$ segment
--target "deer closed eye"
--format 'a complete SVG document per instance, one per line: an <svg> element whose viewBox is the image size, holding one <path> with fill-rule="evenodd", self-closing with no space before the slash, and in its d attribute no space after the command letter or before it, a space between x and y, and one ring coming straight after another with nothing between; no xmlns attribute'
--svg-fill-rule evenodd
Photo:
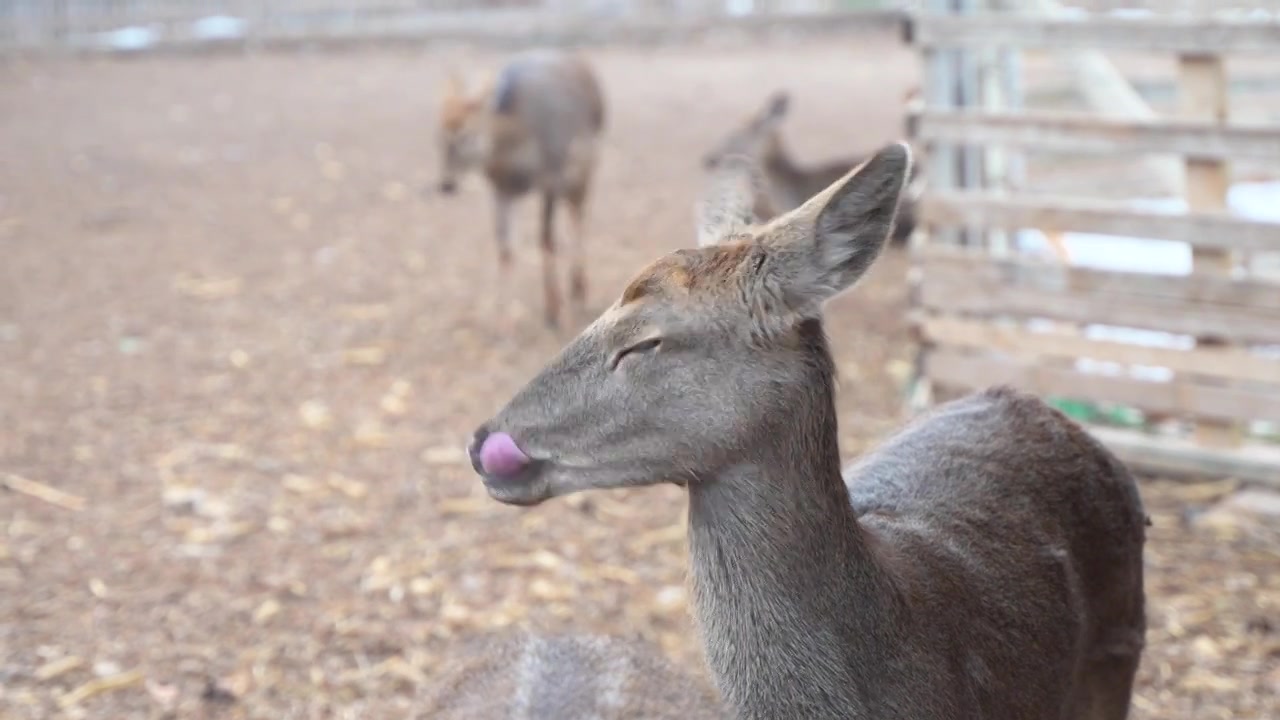
<svg viewBox="0 0 1280 720"><path fill-rule="evenodd" d="M642 354L653 351L659 347L662 341L661 338L650 338L645 340L638 342L619 351L615 354L610 364L610 370L616 369L620 362L626 357L634 353Z"/></svg>

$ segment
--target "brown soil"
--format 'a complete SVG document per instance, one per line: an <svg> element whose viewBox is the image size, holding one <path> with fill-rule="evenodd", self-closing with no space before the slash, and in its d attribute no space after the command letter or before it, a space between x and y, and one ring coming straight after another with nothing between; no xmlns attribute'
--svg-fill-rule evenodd
<svg viewBox="0 0 1280 720"><path fill-rule="evenodd" d="M424 192L434 179L433 98L444 64L436 53L370 51L354 54L8 64L0 67L0 469L12 490L0 494L0 717L209 718L405 717L457 638L511 623L556 630L586 629L648 637L692 669L700 663L683 596L683 497L667 488L584 495L521 511L489 501L461 454L464 439L564 342L541 327L532 203L519 216L516 282L504 288L496 277L487 192L476 177L452 201ZM866 149L898 135L902 92L916 73L908 55L888 44L862 39L845 44L596 51L611 107L608 143L591 214L592 309L602 309L641 263L693 240L692 200L699 186L698 156L718 134L780 86L795 94L790 141L802 159ZM1228 492L1227 486L1150 482L1143 489L1155 520L1150 546L1151 632L1134 717L1169 719L1280 717L1280 532L1231 522L1190 526L1183 516ZM828 322L840 366L842 445L850 456L896 427L909 350L903 321L905 258L891 251L860 289L835 302ZM14 476L72 494L40 499Z"/></svg>

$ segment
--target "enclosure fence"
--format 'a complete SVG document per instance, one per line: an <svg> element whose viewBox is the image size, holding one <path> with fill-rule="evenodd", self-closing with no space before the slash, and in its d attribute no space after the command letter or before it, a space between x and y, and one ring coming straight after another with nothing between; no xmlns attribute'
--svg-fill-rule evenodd
<svg viewBox="0 0 1280 720"><path fill-rule="evenodd" d="M1280 52L1280 25L1272 20L1093 16L1068 18L1026 14L938 12L914 16L909 33L926 66L924 99L908 122L916 144L923 149L929 184L922 201L923 231L913 244L913 326L919 342L916 370L918 408L957 392L1005 382L1048 397L1085 420L1091 431L1135 467L1160 473L1226 475L1249 481L1280 483L1280 446L1274 443L1280 416L1280 278L1251 271L1250 254L1280 251L1280 224L1250 220L1227 211L1230 161L1244 159L1280 164L1280 125L1236 125L1230 119L1224 56ZM1174 54L1177 60L1179 116L1132 119L1101 114L1030 111L1018 107L1018 51L1083 49ZM1140 210L1131 203L1022 192L1015 179L1026 150L1136 158L1155 153L1183 158L1186 212ZM1065 233L1092 233L1154 243L1177 241L1191 246L1191 269L1185 274L1107 269L1045 259L1019 249L1018 234L1029 230L1060 239Z"/></svg>
<svg viewBox="0 0 1280 720"><path fill-rule="evenodd" d="M529 44L543 42L563 43L597 39L665 40L736 26L751 29L779 20L799 30L838 30L858 23L895 21L895 11L910 5L912 0L3 0L0 4L0 52L66 50L97 52L134 53L165 49L231 48L363 40L420 40L433 39Z"/></svg>

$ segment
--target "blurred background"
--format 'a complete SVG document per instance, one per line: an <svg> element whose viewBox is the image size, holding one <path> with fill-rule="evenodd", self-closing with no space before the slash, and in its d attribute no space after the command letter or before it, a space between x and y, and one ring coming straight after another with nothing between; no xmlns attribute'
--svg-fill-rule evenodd
<svg viewBox="0 0 1280 720"><path fill-rule="evenodd" d="M846 0L0 0L0 606L0 716L7 718L407 718L455 643L473 633L514 626L643 636L695 673L702 667L685 596L684 495L673 486L574 496L522 511L489 500L462 451L467 437L579 329L543 327L534 202L518 206L514 282L499 281L489 193L481 176L468 177L455 197L438 195L438 103L449 67L470 74L491 71L515 48L573 44L598 68L609 110L603 152L587 215L588 310L603 311L639 267L663 252L694 244L693 204L703 186L702 156L782 89L792 96L784 142L801 164L861 154L916 132L912 116L939 99L924 54L904 29L910 13L953 10L965 3ZM1148 543L1150 630L1133 717L1148 719L1280 718L1280 502L1266 483L1211 469L1190 477L1146 471L1142 490L1154 523ZM842 450L849 459L897 429L921 380L912 248L890 248L859 288L831 302L828 325L838 366ZM1108 52L1103 69L1059 52L1028 50L1016 58L1018 105L1047 112L1107 110L1092 78L1122 79L1125 97L1162 116L1179 110L1178 57L1139 50ZM1029 191L1159 204L1182 192L1181 161L1043 151L1004 161L1001 182ZM1071 0L1058 14L1139 18L1230 16L1274 25L1280 0ZM1228 60L1231 121L1273 128L1280 124L1280 57L1255 54ZM1133 246L1122 238L1066 237L1069 262L1185 275L1192 257L1187 244ZM1271 151L1230 164L1230 208L1259 223L1280 223L1280 167ZM1251 257L1253 318L1280 343L1274 255ZM1132 426L1127 413L1068 397L1059 404L1085 420ZM1274 406L1250 416L1250 447L1275 448ZM1027 226L1014 244L1048 263L1053 258L1049 229Z"/></svg>

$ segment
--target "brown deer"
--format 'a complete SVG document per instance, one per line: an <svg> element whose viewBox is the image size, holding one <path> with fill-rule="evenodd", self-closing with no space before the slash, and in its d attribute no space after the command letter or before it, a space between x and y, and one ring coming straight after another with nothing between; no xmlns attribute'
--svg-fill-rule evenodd
<svg viewBox="0 0 1280 720"><path fill-rule="evenodd" d="M703 156L704 169L715 171L724 159L731 156L744 156L759 165L764 175L764 188L756 200L756 214L765 219L796 208L865 161L865 157L846 157L812 166L802 166L794 160L782 139L781 126L789 110L790 96L784 91L777 91L767 99L765 105L732 131L717 145ZM916 226L916 203L920 190L913 177L913 187L901 200L892 240L896 243L906 243ZM909 92L906 97L909 103L911 96Z"/></svg>
<svg viewBox="0 0 1280 720"><path fill-rule="evenodd" d="M566 720L578 718L601 720L634 720L640 718L695 720L721 720L726 717L722 704L707 684L673 666L654 646L636 640L589 635L539 635L527 633L481 635L466 642L446 665L441 677L434 681L419 716L436 720Z"/></svg>
<svg viewBox="0 0 1280 720"><path fill-rule="evenodd" d="M889 145L801 206L762 225L740 224L754 198L730 199L739 209L703 215L724 220L718 244L671 252L638 273L618 299L473 435L469 455L490 496L506 504L531 505L578 491L671 482L687 488L692 603L709 668L728 710L737 718L862 718L914 720L1125 719L1145 637L1143 553L1146 520L1135 480L1117 458L1069 418L1030 395L1000 386L934 408L847 469L842 479L834 398L834 364L821 320L824 302L854 284L869 268L887 242L912 160L906 144Z"/></svg>
<svg viewBox="0 0 1280 720"><path fill-rule="evenodd" d="M550 327L559 325L560 293L555 264L555 212L558 201L567 202L571 220L570 298L580 312L585 304L586 282L584 267L584 212L605 120L605 103L596 75L584 58L563 51L539 49L518 54L507 62L494 81L482 83L478 91L467 91L456 74L451 74L440 104L439 133L441 164L439 191L453 194L462 175L474 169L482 169L493 191L499 264L504 275L511 266L510 238L512 209L515 201L535 189L541 195L540 240L543 267L544 319Z"/></svg>

